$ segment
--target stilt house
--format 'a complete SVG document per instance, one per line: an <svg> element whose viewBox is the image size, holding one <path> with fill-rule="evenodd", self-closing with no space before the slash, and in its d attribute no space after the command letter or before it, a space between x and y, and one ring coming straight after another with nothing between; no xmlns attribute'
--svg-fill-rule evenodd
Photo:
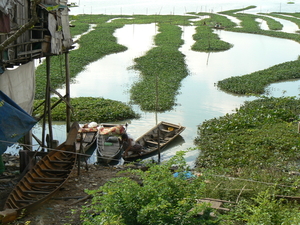
<svg viewBox="0 0 300 225"><path fill-rule="evenodd" d="M50 69L50 56L56 55L65 54L67 60L69 50L73 48L73 42L71 37L70 30L67 0L0 0L0 90L30 115L32 114L35 89L35 66L34 61L37 59L46 58L47 66L47 71L45 71L45 76L50 82ZM49 127L50 143L52 143L50 95L50 83L48 82L45 88L45 115L37 120L43 120L44 124L48 121ZM69 92L63 97L65 102L69 102ZM43 140L39 142L43 146L45 134L43 129ZM68 74L66 73L66 81L68 81ZM0 155L4 150L0 148ZM70 67L67 62L66 67ZM67 120L67 125L70 126Z"/></svg>

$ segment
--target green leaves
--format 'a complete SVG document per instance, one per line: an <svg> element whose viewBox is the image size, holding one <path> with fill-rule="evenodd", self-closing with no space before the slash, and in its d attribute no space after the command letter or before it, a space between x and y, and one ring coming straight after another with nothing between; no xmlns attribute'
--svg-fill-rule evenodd
<svg viewBox="0 0 300 225"><path fill-rule="evenodd" d="M211 13L199 13L196 15L205 16L209 16L209 18L207 18L195 23L197 25L196 29L196 33L193 36L193 38L196 42L192 45L191 49L195 51L213 52L224 51L229 49L234 46L233 45L227 42L220 40L220 39L217 34L213 32L214 30L213 28L217 23L220 24L227 29L228 28L238 25L234 23L226 17L224 16ZM207 25L202 25L205 23Z"/></svg>
<svg viewBox="0 0 300 225"><path fill-rule="evenodd" d="M160 33L155 37L155 42L158 47L156 47L150 50L142 57L135 59L136 64L133 69L139 70L141 74L140 80L133 85L130 91L133 103L140 105L142 110L155 111L164 111L171 110L175 104L175 97L180 87L180 81L188 75L188 73L184 59L185 57L178 49L183 43L181 36L182 30L177 26L163 23L158 25ZM156 104L157 100L159 104Z"/></svg>
<svg viewBox="0 0 300 225"><path fill-rule="evenodd" d="M85 123L93 121L99 123L117 121L134 118L138 118L140 116L135 113L131 107L121 102L102 98L82 97L77 98L71 98L71 104L73 107L73 112L71 116L71 121L77 121ZM60 104L52 110L52 119L56 121L62 121L66 120L65 108L66 108L65 104ZM44 111L43 106L34 112L34 116L42 115ZM36 100L34 103L34 107L40 104L41 100ZM58 98L51 98L52 104L58 100Z"/></svg>
<svg viewBox="0 0 300 225"><path fill-rule="evenodd" d="M221 41L217 34L213 33L213 29L211 27L205 26L198 26L196 29L196 34L193 35L193 38L196 42L192 45L191 49L195 51L214 52L220 51L224 51L230 49L233 45L227 42Z"/></svg>
<svg viewBox="0 0 300 225"><path fill-rule="evenodd" d="M251 102L247 102L233 114L228 114L222 117L209 120L204 122L198 129L199 138L196 138L196 142L201 150L201 157L198 158L199 164L206 167L210 167L214 165L220 165L226 168L236 168L248 166L257 166L266 168L277 167L281 170L285 168L296 159L300 158L300 154L295 149L300 149L300 144L298 140L297 124L291 121L297 121L300 110L299 108L300 100L293 98L267 98L265 97ZM278 162L274 165L276 160L281 160Z"/></svg>
<svg viewBox="0 0 300 225"><path fill-rule="evenodd" d="M119 222L121 224L162 224L168 224L172 225L181 224L216 224L212 217L196 217L197 212L205 211L210 209L209 204L199 204L194 200L202 197L205 187L202 177L195 178L187 180L175 177L170 169L170 164L179 168L177 172L187 172L187 167L181 152L168 162L162 165L152 164L148 164L149 168L146 172L135 170L130 170L130 177L126 177L113 179L102 187L100 187L99 191L87 192L94 195L93 202L91 207L84 207L82 217L86 224L95 224L95 221L102 221L102 224ZM91 209L95 213L102 212L93 218L90 215ZM134 180L142 182L141 186ZM102 196L98 193L104 193Z"/></svg>
<svg viewBox="0 0 300 225"><path fill-rule="evenodd" d="M223 90L237 94L263 94L265 91L265 87L271 83L292 79L300 78L299 68L300 66L300 60L298 60L287 62L273 66L267 69L259 71L253 72L253 73L241 76L230 77L218 82L218 87Z"/></svg>

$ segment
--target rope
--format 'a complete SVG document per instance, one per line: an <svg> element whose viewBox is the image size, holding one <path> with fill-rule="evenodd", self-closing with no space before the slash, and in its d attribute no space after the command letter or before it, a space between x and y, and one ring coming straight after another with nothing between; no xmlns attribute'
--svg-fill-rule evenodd
<svg viewBox="0 0 300 225"><path fill-rule="evenodd" d="M298 188L298 186L292 186L280 184L267 182L258 181L250 179L238 178L234 177L230 177L223 175L212 175L210 176L220 177L233 180L238 180L250 182L259 183L268 185L272 185L286 187L294 188Z"/></svg>
<svg viewBox="0 0 300 225"><path fill-rule="evenodd" d="M91 157L91 155L77 152L72 152L63 150L55 149L46 147L42 147L45 149L49 151L54 151L72 154L74 154L78 156ZM101 159L114 161L118 161L118 162L122 161L124 160L119 159L112 159L110 158L97 156L97 158ZM37 144L38 145L30 145L21 143L17 143L21 146L30 147L38 146L41 147ZM5 141L0 140L0 142L8 143L12 144L16 144L15 142L11 142ZM132 161L125 161L125 159L124 162L128 162L128 163Z"/></svg>
<svg viewBox="0 0 300 225"><path fill-rule="evenodd" d="M238 178L234 177L230 177L223 175L214 175L212 174L211 176L219 177L234 180L239 180L249 182L258 183L262 184L279 186L284 187L294 188L298 188L298 186L293 186L281 184L266 182L258 181L250 179ZM55 149L44 147L44 149L46 149L49 151L56 151L65 153L74 154L78 156L91 157L91 155L86 154L77 152L73 152L56 149ZM109 160L118 162L122 161L125 163L129 163L133 161L127 161L123 159L114 159L105 157L95 156L99 159ZM23 146L32 147L36 145L28 145L19 143L19 145ZM9 142L0 140L0 142L11 143L15 144L15 142Z"/></svg>

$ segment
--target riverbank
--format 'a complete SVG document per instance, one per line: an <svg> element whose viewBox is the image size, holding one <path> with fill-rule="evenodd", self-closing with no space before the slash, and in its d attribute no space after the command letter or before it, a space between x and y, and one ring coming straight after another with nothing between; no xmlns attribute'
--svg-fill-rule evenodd
<svg viewBox="0 0 300 225"><path fill-rule="evenodd" d="M82 206L88 206L90 203L90 197L84 190L95 190L113 178L127 175L126 173L118 174L118 172L131 168L139 169L142 167L136 166L130 166L108 167L97 165L85 165L83 164L79 171L78 168L74 168L73 172L70 178L56 195L33 212L20 218L12 223L20 225L24 224L41 225L63 225L68 224L77 225L82 224L80 220L80 214ZM20 177L19 168L19 158L20 157L8 154L3 154L6 170L0 178L0 209L2 209L7 197Z"/></svg>

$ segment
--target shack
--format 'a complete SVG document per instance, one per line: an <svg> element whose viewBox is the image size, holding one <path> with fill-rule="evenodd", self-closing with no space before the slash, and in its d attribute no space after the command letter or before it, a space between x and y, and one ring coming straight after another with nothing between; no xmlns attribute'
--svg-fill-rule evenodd
<svg viewBox="0 0 300 225"><path fill-rule="evenodd" d="M69 63L68 52L74 47L70 32L69 15L67 0L0 0L0 90L28 114L32 116L35 90L35 60L46 59L46 70L44 74L47 80L47 84L45 88L44 113L40 118L34 118L43 123L43 129L42 140L36 140L43 147L52 147L53 142L51 114L50 95L51 90L50 75L50 57L56 55L64 55L65 59L66 92L65 96L59 96L62 102L66 102L67 124L67 133L70 127L69 80ZM31 131L25 134L25 143L30 145L32 140ZM6 141L7 146L11 145L10 140L3 140L0 135L0 142ZM6 150L0 144L0 156ZM46 122L49 126L47 136L45 130ZM0 121L1 127L7 121Z"/></svg>

